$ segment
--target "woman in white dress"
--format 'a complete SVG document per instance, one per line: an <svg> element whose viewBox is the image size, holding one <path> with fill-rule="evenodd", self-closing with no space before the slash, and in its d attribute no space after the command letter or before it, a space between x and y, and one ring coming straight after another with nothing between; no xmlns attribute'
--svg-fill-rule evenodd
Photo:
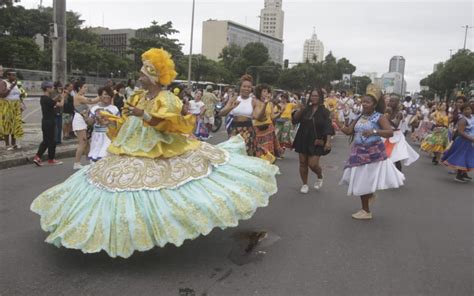
<svg viewBox="0 0 474 296"><path fill-rule="evenodd" d="M399 97L395 95L391 95L389 101L390 114L387 114L389 122L393 129L393 136L385 140L385 146L387 155L392 161L395 165L399 171L402 171L402 162L404 166L408 166L414 162L419 158L419 154L408 144L401 130L401 125L403 118L402 110Z"/></svg>
<svg viewBox="0 0 474 296"><path fill-rule="evenodd" d="M73 130L76 135L78 139L78 144L75 155L75 159L73 167L74 170L80 169L84 166L81 165L81 159L82 155L86 152L88 144L87 133L87 129L89 117L88 118L89 109L88 105L96 104L100 101L100 97L93 99L89 99L84 96L87 91L87 87L85 83L81 82L77 82L74 87L74 88L77 93L74 97L74 116L72 124Z"/></svg>
<svg viewBox="0 0 474 296"><path fill-rule="evenodd" d="M393 136L393 131L388 120L383 114L385 110L385 103L381 96L381 92L374 84L369 84L365 95L362 100L363 110L361 116L348 126L346 126L337 120L337 125L344 134L354 136L354 141L340 184L344 184L348 185L348 195L356 195L361 197L362 209L351 216L355 219L372 219L372 214L369 208L369 201L374 198L376 191L392 188L397 188L403 185L404 175L398 171L390 159L388 159L382 137L389 138Z"/></svg>
<svg viewBox="0 0 474 296"><path fill-rule="evenodd" d="M109 87L101 87L98 91L101 101L96 105L91 108L89 116L95 120L92 134L90 142L90 150L88 156L91 161L95 162L103 158L108 155L107 150L111 142L106 134L107 130L107 126L105 123L105 118L99 113L104 112L117 116L121 115L120 114L119 109L114 105L112 103L112 99L114 95L113 90Z"/></svg>

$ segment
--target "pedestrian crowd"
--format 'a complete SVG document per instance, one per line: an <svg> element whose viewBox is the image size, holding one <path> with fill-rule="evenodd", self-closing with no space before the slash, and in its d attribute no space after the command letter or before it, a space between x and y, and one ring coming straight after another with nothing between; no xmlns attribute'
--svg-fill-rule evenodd
<svg viewBox="0 0 474 296"><path fill-rule="evenodd" d="M467 173L474 169L474 157L473 146L474 138L473 99L468 102L465 96L458 96L453 104L423 100L414 101L410 96L403 99L397 94L384 94L374 85L369 85L365 95L350 95L344 90L339 91L314 88L298 93L276 91L266 84L254 85L253 77L247 74L242 76L236 88L230 87L219 90L208 84L204 89L193 89L182 86L171 87L169 91L183 102L183 115L191 115L194 119L193 137L202 141L208 140L222 125L229 137L240 136L245 142L247 155L261 158L273 163L285 157L285 151L292 150L298 153L301 184L300 193L307 194L310 189L308 182L310 170L317 176L313 188L317 190L322 189L324 177L320 159L331 152L334 136L338 133L349 135L352 145L340 184L348 184L348 195L361 196L362 209L352 216L358 219L371 219L369 203L375 199L375 191L403 186L405 178L402 167L414 163L420 156L405 139L409 134L411 141L420 145L420 150L431 155L433 164L443 164L450 167L456 181L464 183L472 179ZM78 142L73 166L75 170L84 167L81 161L83 154L92 163L104 158L111 142L107 133L107 121L103 115L119 117L138 89L133 80L116 84L109 80L106 85L100 87L95 98L87 98L88 86L82 81L73 81L64 85L59 82L43 82L41 87L44 92L40 99L43 137L33 161L38 167L43 165L42 156L48 150L48 164L62 164L55 157L56 145L67 139L76 138ZM0 130L9 150L19 149L17 141L23 134L22 110L25 93L18 84L15 72L6 70L6 79L0 83Z"/></svg>

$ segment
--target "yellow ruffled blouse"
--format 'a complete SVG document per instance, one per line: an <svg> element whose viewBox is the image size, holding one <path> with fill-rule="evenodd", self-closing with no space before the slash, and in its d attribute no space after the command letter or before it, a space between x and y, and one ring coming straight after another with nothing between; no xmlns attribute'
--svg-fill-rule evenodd
<svg viewBox="0 0 474 296"><path fill-rule="evenodd" d="M448 115L444 115L439 112L436 112L434 115L434 120L436 125L439 126L443 126L448 127L449 121L449 117Z"/></svg>
<svg viewBox="0 0 474 296"><path fill-rule="evenodd" d="M272 103L268 103L266 106L265 113L265 117L263 121L253 120L253 125L255 126L259 126L263 125L272 124L272 117L274 110L273 105Z"/></svg>
<svg viewBox="0 0 474 296"><path fill-rule="evenodd" d="M284 110L283 111L280 116L283 119L287 119L291 120L292 111L295 109L296 105L297 104L291 103L287 103Z"/></svg>
<svg viewBox="0 0 474 296"><path fill-rule="evenodd" d="M198 140L190 139L187 135L192 133L195 125L195 120L192 115L182 116L181 112L183 104L179 98L169 91L162 91L153 99L146 99L146 91L141 90L136 92L127 100L127 104L142 109L153 117L163 120L155 126L151 126L140 117L123 115L120 119L116 120L115 126L110 126L107 133L111 141L107 152L118 155L126 155L138 157L155 158L162 157L169 158L183 154L191 150L197 149L201 145Z"/></svg>
<svg viewBox="0 0 474 296"><path fill-rule="evenodd" d="M327 99L326 97L324 104L327 109L332 113L333 112L337 109L337 105L338 101L337 97L328 97Z"/></svg>

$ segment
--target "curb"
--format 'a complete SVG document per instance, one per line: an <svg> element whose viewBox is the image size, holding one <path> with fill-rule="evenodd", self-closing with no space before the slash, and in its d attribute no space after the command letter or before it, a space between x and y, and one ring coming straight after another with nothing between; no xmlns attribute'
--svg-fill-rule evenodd
<svg viewBox="0 0 474 296"><path fill-rule="evenodd" d="M29 164L33 164L33 158L36 152L36 148L35 150L31 150L21 151L21 156L17 156L9 159L0 160L0 170L7 169L15 167ZM73 157L75 155L76 147L76 143L72 143L67 145L58 147L56 151L56 159L60 159Z"/></svg>

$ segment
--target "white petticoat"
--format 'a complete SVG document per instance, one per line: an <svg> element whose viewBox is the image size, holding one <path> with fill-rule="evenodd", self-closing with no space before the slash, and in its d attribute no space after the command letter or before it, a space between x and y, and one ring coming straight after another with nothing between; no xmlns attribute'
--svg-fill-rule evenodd
<svg viewBox="0 0 474 296"><path fill-rule="evenodd" d="M87 130L87 125L82 115L76 112L73 119L72 124L73 131Z"/></svg>
<svg viewBox="0 0 474 296"><path fill-rule="evenodd" d="M403 166L408 166L413 163L419 158L419 154L407 143L405 137L401 131L394 131L394 136L389 139L390 143L396 144L395 145L389 158L393 163L400 161L403 161Z"/></svg>
<svg viewBox="0 0 474 296"><path fill-rule="evenodd" d="M386 160L345 169L340 184L348 184L348 190L347 195L354 195L359 196L373 193L379 190L394 188L398 188L404 184L405 177L394 165L391 160L387 159Z"/></svg>
<svg viewBox="0 0 474 296"><path fill-rule="evenodd" d="M109 138L107 136L105 132L93 132L91 138L90 147L90 151L88 155L89 158L93 160L98 160L105 157L108 153L107 150L111 142Z"/></svg>

